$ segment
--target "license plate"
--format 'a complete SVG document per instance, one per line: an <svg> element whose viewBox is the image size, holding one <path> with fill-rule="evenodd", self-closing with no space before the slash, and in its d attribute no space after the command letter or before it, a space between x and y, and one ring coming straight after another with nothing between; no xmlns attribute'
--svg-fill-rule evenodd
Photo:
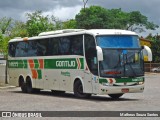
<svg viewBox="0 0 160 120"><path fill-rule="evenodd" d="M129 89L128 88L124 88L120 90L124 93L128 93L129 91Z"/></svg>

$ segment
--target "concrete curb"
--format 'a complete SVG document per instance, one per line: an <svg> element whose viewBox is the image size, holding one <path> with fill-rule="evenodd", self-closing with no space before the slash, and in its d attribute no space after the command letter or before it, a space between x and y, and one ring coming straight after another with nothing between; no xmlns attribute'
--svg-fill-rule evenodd
<svg viewBox="0 0 160 120"><path fill-rule="evenodd" d="M4 89L11 88L15 88L16 86L9 85L7 84L3 84L5 85L0 85L0 89Z"/></svg>

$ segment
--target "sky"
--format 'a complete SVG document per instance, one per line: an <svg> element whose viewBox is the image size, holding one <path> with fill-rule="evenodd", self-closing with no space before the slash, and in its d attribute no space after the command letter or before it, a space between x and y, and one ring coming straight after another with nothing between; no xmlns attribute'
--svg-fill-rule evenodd
<svg viewBox="0 0 160 120"><path fill-rule="evenodd" d="M17 20L25 21L26 19L26 13L35 12L33 11L39 10L43 11L43 14L46 15L53 15L63 21L67 20L68 19L74 19L75 15L79 13L80 9L83 8L83 0L0 0L0 18L5 17L10 17ZM124 11L127 12L136 11L140 11L141 13L142 14L146 16L150 22L154 22L156 24L160 26L160 12L159 14L160 8L160 0L88 0L87 7L91 6L92 5L97 5L103 7L107 9L112 9L121 8L123 12ZM160 28L157 29L153 31L147 31L140 34L138 35L145 37L150 33L154 34L152 35L160 34Z"/></svg>

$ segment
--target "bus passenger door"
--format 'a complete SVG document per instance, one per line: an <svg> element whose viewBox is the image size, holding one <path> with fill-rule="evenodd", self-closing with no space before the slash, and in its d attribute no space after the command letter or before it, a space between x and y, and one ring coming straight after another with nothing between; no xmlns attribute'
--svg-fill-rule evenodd
<svg viewBox="0 0 160 120"><path fill-rule="evenodd" d="M96 61L97 61L97 60L95 56L92 60L91 58L91 63L90 67L88 62L88 66L87 64L86 67L84 71L84 78L85 84L84 82L85 86L85 92L90 93L96 93L94 94L98 93L99 89L98 88L99 83L98 85L98 65ZM95 58L96 60L94 60Z"/></svg>
<svg viewBox="0 0 160 120"><path fill-rule="evenodd" d="M84 82L83 80L84 84L84 92L87 93L92 93L93 92L92 87L92 74L91 76L90 72L86 66L86 70L84 70Z"/></svg>
<svg viewBox="0 0 160 120"><path fill-rule="evenodd" d="M98 77L97 78L98 74L98 68L97 53L95 41L94 37L91 35L85 35L84 43L86 44L84 44L85 48L85 54L86 62L84 76L85 76L86 86L85 88L86 92L91 93L97 93L98 89L98 81L97 83Z"/></svg>

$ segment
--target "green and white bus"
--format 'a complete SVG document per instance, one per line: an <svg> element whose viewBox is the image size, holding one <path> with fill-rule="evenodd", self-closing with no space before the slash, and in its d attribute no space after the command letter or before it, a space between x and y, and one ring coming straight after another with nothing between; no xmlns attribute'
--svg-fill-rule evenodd
<svg viewBox="0 0 160 120"><path fill-rule="evenodd" d="M125 93L132 93L143 92L145 79L144 78L144 71L143 48L148 48L144 51L147 52L148 56L151 56L151 50L147 47L141 47L138 36L136 33L130 31L122 30L94 29L92 30L76 29L67 29L61 30L40 33L38 36L27 38L16 38L9 41L8 71L9 75L9 84L16 86L21 86L22 92L29 93L46 89L56 93L73 92L75 96L83 98L83 97L87 97L93 94L108 95L113 98L117 98L121 97Z"/></svg>

